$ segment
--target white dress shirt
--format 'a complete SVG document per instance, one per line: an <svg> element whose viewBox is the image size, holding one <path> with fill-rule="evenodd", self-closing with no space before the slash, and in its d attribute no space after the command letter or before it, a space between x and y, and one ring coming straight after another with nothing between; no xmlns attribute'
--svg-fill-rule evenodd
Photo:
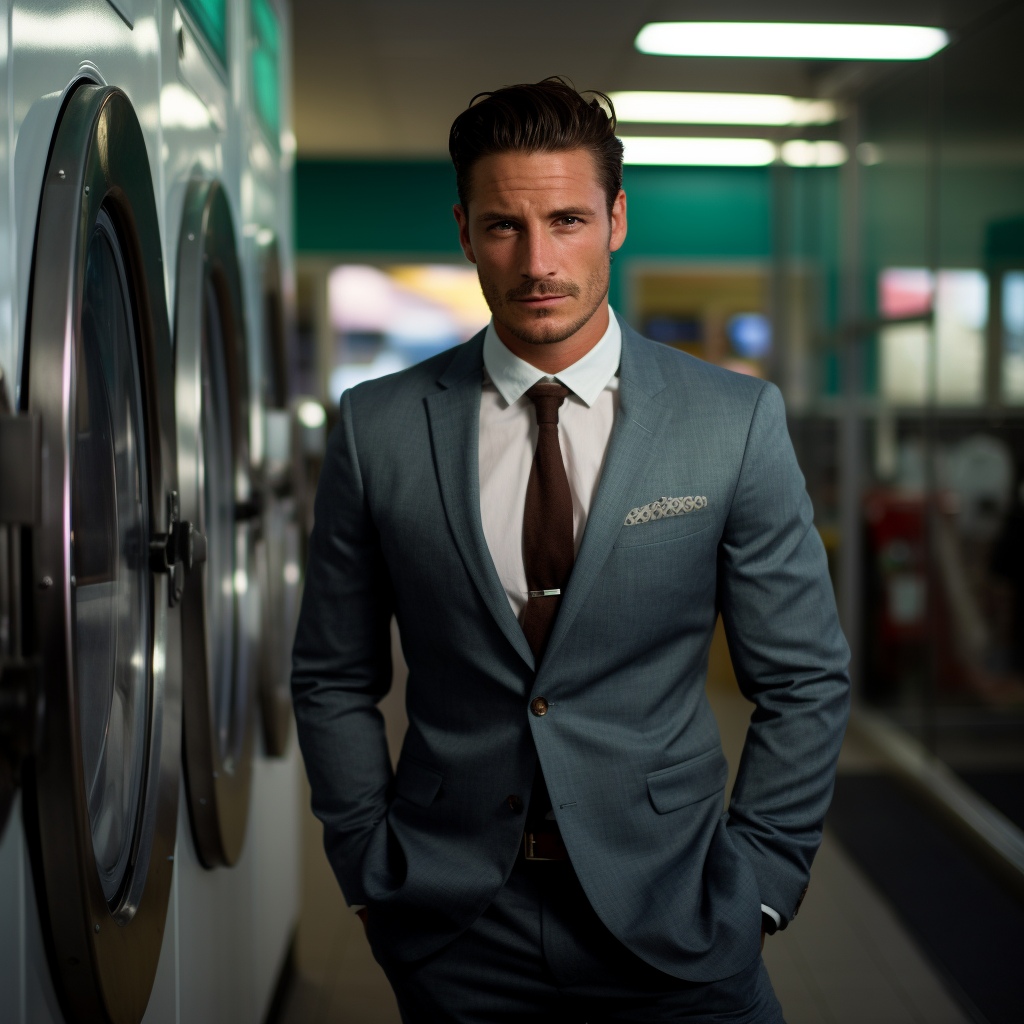
<svg viewBox="0 0 1024 1024"><path fill-rule="evenodd" d="M571 391L559 410L559 442L572 500L575 550L578 554L592 501L598 487L619 402L618 375L621 352L621 330L615 314L609 309L609 326L599 342L585 356L552 378L512 353L498 337L492 321L487 327L483 346L484 378L479 417L479 477L482 524L487 546L514 613L520 618L528 600L522 542L526 490L539 434L533 404L525 392L539 381L555 379ZM780 914L762 903L761 910L780 924Z"/></svg>
<svg viewBox="0 0 1024 1024"><path fill-rule="evenodd" d="M484 379L479 418L479 480L483 530L492 559L515 615L520 618L527 602L527 586L523 556L523 526L526 492L538 437L535 409L526 391L541 380L557 380L571 391L559 409L559 443L572 497L575 548L578 553L593 497L599 482L618 406L618 372L621 350L621 330L615 315L609 311L609 326L597 345L579 360L552 378L512 353L499 338L491 321L487 328L483 345Z"/></svg>

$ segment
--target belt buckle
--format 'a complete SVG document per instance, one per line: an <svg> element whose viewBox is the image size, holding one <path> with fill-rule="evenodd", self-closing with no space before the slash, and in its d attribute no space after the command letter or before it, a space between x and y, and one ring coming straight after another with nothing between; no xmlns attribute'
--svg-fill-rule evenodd
<svg viewBox="0 0 1024 1024"><path fill-rule="evenodd" d="M552 862L568 859L567 857L551 857L541 856L536 853L536 840L535 833L524 831L523 837L524 845L524 857L525 861Z"/></svg>

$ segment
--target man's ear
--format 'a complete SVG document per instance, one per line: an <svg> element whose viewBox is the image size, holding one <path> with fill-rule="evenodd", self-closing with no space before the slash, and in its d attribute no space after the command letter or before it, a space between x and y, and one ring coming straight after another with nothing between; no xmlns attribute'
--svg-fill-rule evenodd
<svg viewBox="0 0 1024 1024"><path fill-rule="evenodd" d="M469 234L469 227L467 214L461 204L455 204L453 207L453 213L459 228L459 241L467 260L475 264L476 260L473 252Z"/></svg>
<svg viewBox="0 0 1024 1024"><path fill-rule="evenodd" d="M627 232L627 209L626 194L624 190L620 189L613 204L611 212L611 227L609 243L609 248L611 252L618 250L624 243Z"/></svg>

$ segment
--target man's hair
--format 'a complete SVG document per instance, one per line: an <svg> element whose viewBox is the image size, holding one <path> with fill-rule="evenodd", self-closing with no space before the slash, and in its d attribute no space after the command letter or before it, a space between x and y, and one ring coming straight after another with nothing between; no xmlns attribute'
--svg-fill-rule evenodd
<svg viewBox="0 0 1024 1024"><path fill-rule="evenodd" d="M467 108L456 118L450 130L449 150L456 172L457 191L463 208L467 210L470 197L470 174L475 163L484 156L507 151L536 152L557 152L585 148L592 153L600 182L606 194L609 212L622 185L623 144L615 135L616 121L613 104L604 93L589 90L590 101L562 77L549 77L538 83L515 85L475 95Z"/></svg>

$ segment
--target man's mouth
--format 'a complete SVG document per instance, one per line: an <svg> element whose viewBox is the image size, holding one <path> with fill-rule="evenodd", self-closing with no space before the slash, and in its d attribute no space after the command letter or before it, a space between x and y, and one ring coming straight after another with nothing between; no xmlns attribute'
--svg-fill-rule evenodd
<svg viewBox="0 0 1024 1024"><path fill-rule="evenodd" d="M536 296L529 296L514 300L530 308L544 308L556 305L569 297L565 295L540 295Z"/></svg>

